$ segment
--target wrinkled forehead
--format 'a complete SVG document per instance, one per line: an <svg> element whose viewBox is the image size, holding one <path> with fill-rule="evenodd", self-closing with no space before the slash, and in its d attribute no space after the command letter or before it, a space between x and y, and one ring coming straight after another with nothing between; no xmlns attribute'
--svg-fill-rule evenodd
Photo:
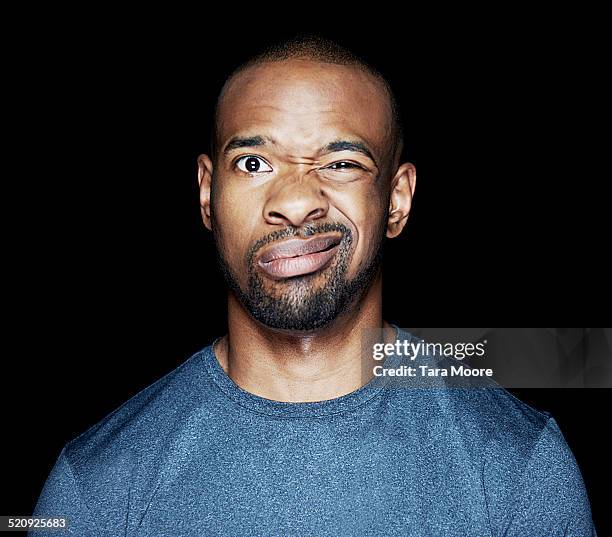
<svg viewBox="0 0 612 537"><path fill-rule="evenodd" d="M392 133L392 110L389 97L382 83L373 75L356 66L331 64L305 60L274 61L249 67L235 75L226 85L220 97L217 114L217 143L219 148L232 137L239 134L258 134L271 136L295 150L305 150L339 136L360 138L371 145L381 158L390 145Z"/></svg>

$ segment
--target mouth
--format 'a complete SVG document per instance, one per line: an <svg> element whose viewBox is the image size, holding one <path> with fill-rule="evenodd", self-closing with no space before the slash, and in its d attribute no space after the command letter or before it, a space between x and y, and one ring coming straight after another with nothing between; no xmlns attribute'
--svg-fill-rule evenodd
<svg viewBox="0 0 612 537"><path fill-rule="evenodd" d="M310 274L322 269L327 265L336 254L342 237L336 233L332 235L318 236L306 239L290 239L274 245L266 250L261 254L257 263L261 270L270 277L276 279L281 279Z"/></svg>

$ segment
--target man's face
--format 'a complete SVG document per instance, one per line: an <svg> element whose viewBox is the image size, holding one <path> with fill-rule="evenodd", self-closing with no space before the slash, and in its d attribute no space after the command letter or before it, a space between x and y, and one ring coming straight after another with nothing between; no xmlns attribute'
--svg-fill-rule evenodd
<svg viewBox="0 0 612 537"><path fill-rule="evenodd" d="M378 269L381 244L386 231L393 146L391 108L383 88L375 78L354 67L319 63L306 60L267 63L249 68L231 81L220 101L217 128L217 153L213 167L210 221L221 262L229 284L247 310L260 322L277 329L312 330L327 325L367 289Z"/></svg>

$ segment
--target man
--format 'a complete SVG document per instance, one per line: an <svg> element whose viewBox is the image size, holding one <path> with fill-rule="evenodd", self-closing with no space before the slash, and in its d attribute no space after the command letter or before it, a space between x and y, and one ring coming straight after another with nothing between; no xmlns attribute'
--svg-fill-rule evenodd
<svg viewBox="0 0 612 537"><path fill-rule="evenodd" d="M415 166L401 161L402 137L395 98L380 73L334 44L314 37L286 42L249 61L231 75L218 96L212 153L198 158L201 211L205 226L212 231L228 286L228 332L64 447L41 495L35 514L68 516L71 535L181 536L194 535L268 536L373 535L529 536L594 535L587 496L577 464L553 418L524 405L502 389L440 390L391 389L363 378L362 335L395 327L382 319L380 264L383 240L399 235L407 221L415 188ZM410 340L410 335L398 329L394 337Z"/></svg>

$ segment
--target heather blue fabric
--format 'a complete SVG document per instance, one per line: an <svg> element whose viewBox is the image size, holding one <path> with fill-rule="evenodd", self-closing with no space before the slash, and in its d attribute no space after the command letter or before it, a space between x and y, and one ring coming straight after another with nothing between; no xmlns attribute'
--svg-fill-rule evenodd
<svg viewBox="0 0 612 537"><path fill-rule="evenodd" d="M595 536L587 495L577 463L552 415L532 409L501 388L471 389L390 389L370 383L345 396L323 402L289 403L268 400L242 390L227 376L214 355L211 344L141 392L90 429L65 445L45 484L35 510L35 515L64 515L70 517L70 531L48 535L179 537L184 536L333 536L582 537ZM412 337L404 331L398 333L401 340Z"/></svg>

